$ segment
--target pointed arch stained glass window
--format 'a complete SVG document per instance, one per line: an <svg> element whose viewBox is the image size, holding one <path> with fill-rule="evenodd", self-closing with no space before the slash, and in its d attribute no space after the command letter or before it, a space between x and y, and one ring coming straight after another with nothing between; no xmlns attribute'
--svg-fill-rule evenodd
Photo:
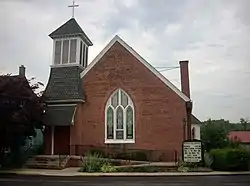
<svg viewBox="0 0 250 186"><path fill-rule="evenodd" d="M132 110L131 106L129 106L126 111L126 133L127 131L126 135L128 139L133 139L133 108Z"/></svg>
<svg viewBox="0 0 250 186"><path fill-rule="evenodd" d="M107 131L107 138L109 139L113 139L114 135L114 124L113 120L114 116L113 109L110 107L108 107L107 112L107 118L106 116L107 120L106 123L108 124L106 125Z"/></svg>
<svg viewBox="0 0 250 186"><path fill-rule="evenodd" d="M116 92L115 93L112 97L111 100L111 104L115 109L118 105L119 99L118 95L119 97L118 93L120 93L118 91Z"/></svg>
<svg viewBox="0 0 250 186"><path fill-rule="evenodd" d="M128 104L128 96L123 92L121 92L121 105L125 108Z"/></svg>
<svg viewBox="0 0 250 186"><path fill-rule="evenodd" d="M134 108L133 103L131 99L126 92L120 89L118 89L111 95L107 102L106 107L106 114L105 112L106 118L106 137L105 142L108 143L134 143Z"/></svg>
<svg viewBox="0 0 250 186"><path fill-rule="evenodd" d="M116 120L117 120L116 122L117 126L116 124L118 130L119 129L123 129L123 109L120 107L118 107L116 111L117 116L116 114Z"/></svg>

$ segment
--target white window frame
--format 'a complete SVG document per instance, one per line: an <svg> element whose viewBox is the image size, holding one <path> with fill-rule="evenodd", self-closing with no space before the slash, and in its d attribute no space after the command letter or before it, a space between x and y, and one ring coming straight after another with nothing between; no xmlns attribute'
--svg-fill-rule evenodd
<svg viewBox="0 0 250 186"><path fill-rule="evenodd" d="M105 108L105 143L108 144L122 144L131 143L135 143L135 111L133 102L129 95L123 90L119 88L112 93L107 102ZM133 114L133 138L131 139L126 139L127 131L126 125L127 117L126 119L126 114L127 108L130 106L132 108ZM108 139L107 136L107 111L110 106L112 107L114 115L114 120L113 118L114 123L113 127L114 139ZM120 104L115 108L114 109L111 105L111 99L118 90L118 103L121 103L121 92L123 92L128 98L128 104L125 109L124 109L122 105ZM117 128L116 123L116 112L119 107L119 106L123 108L123 129L115 129ZM124 131L123 135L124 135L123 139L116 139L116 131L120 131L122 130Z"/></svg>
<svg viewBox="0 0 250 186"><path fill-rule="evenodd" d="M69 37L71 38L66 38L54 39L53 52L53 65L56 66L71 65L79 64L79 60L78 56L80 52L80 48L78 43L80 42L80 39L76 37ZM70 62L70 50L71 40L72 40L75 39L77 40L76 47L77 47L76 50L76 61L74 62ZM69 40L68 56L68 60L67 63L62 63L63 51L63 44L64 40ZM60 63L58 64L55 63L55 53L56 41L60 41L62 42L61 45L61 54Z"/></svg>
<svg viewBox="0 0 250 186"><path fill-rule="evenodd" d="M85 50L84 55L84 67L87 67L87 47L88 47L85 43L84 45L84 49L85 47L84 52Z"/></svg>

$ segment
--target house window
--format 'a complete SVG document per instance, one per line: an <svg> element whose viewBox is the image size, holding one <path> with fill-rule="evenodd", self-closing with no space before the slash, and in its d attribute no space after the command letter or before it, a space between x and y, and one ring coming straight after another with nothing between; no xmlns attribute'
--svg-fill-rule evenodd
<svg viewBox="0 0 250 186"><path fill-rule="evenodd" d="M105 112L105 143L134 143L134 138L135 140L134 133L134 108L133 103L131 99L126 92L121 89L118 89L111 95L107 102Z"/></svg>

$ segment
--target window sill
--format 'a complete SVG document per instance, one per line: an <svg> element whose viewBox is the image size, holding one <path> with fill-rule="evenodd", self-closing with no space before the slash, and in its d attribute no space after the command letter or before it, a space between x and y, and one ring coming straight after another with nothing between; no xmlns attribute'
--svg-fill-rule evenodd
<svg viewBox="0 0 250 186"><path fill-rule="evenodd" d="M133 140L105 140L105 144L133 144L136 142Z"/></svg>
<svg viewBox="0 0 250 186"><path fill-rule="evenodd" d="M79 66L77 67L85 68L78 63L66 63L64 64L55 64L51 65L51 68L62 67L75 66Z"/></svg>

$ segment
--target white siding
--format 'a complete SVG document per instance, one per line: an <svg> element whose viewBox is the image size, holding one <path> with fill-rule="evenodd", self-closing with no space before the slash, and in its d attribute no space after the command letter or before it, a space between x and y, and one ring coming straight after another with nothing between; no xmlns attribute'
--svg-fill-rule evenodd
<svg viewBox="0 0 250 186"><path fill-rule="evenodd" d="M191 130L191 134L192 132L193 127L195 132L194 133L194 139L200 140L201 138L200 129L200 125L198 124L192 124Z"/></svg>

